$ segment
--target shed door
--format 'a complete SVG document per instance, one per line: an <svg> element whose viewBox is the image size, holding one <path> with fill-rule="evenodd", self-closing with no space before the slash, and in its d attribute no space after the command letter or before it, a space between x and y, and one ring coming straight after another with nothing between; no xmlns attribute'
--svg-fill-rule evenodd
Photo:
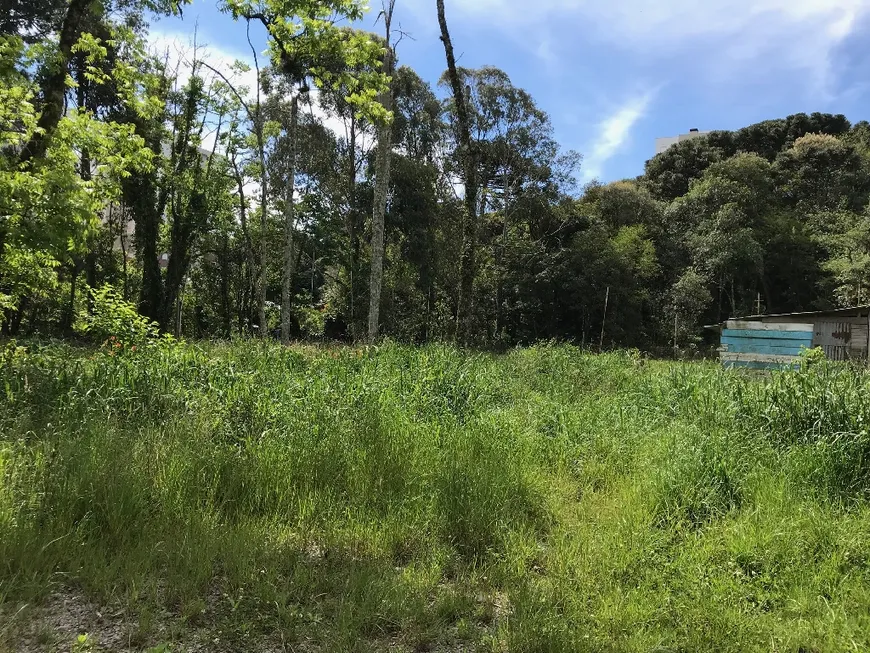
<svg viewBox="0 0 870 653"><path fill-rule="evenodd" d="M815 330L813 344L816 347L822 347L826 356L829 360L840 361L844 361L848 359L848 352L852 337L852 324L848 322L823 321L815 323Z"/></svg>

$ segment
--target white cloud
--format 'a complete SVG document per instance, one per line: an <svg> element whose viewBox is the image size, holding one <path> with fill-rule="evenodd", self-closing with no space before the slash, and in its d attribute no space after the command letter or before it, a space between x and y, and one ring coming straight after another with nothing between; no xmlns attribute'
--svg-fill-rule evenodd
<svg viewBox="0 0 870 653"><path fill-rule="evenodd" d="M152 52L166 62L168 69L177 75L177 86L183 86L189 80L194 56L218 70L239 89L247 88L250 95L256 92L256 71L253 65L254 60L252 52L243 53L231 51L211 43L199 34L152 29L149 35L149 40ZM214 126L206 125L201 147L208 152L212 150L217 133ZM251 68L247 72L241 72L233 69L235 62L242 62ZM258 53L260 67L268 61L265 54ZM200 71L204 77L218 77L208 69Z"/></svg>
<svg viewBox="0 0 870 653"><path fill-rule="evenodd" d="M224 75L238 88L247 87L249 99L255 97L257 80L253 54L250 49L244 52L232 51L212 43L201 35L195 36L188 32L177 32L152 29L149 38L152 50L158 56L166 59L169 69L177 71L179 85L185 84L190 76L194 49L198 49L197 56ZM341 118L327 113L320 105L317 98L319 92L315 89L311 89L311 102L303 102L301 109L314 115L338 137L347 137L347 131L345 123ZM207 150L212 150L216 134L213 130L204 135L202 147ZM262 68L269 63L268 52L257 52L259 66ZM238 72L232 68L237 61L249 66L248 72ZM216 76L206 69L203 73L206 77Z"/></svg>
<svg viewBox="0 0 870 653"><path fill-rule="evenodd" d="M598 125L596 138L584 159L584 163L581 173L583 181L590 181L602 176L605 164L628 143L633 128L639 120L643 118L654 98L655 92L647 92L631 98Z"/></svg>
<svg viewBox="0 0 870 653"><path fill-rule="evenodd" d="M609 46L641 54L650 59L691 51L692 59L720 74L727 73L737 77L756 68L761 60L769 71L794 70L803 72L811 91L829 91L832 83L832 57L835 50L855 29L860 19L870 15L870 0L536 0L531 8L525 0L452 0L447 12L496 25L527 45L530 32L544 28L557 32L569 28L585 41L606 41ZM553 41L560 44L560 55L566 57L573 40L551 36ZM545 60L552 54L545 49L540 52ZM427 0L413 0L427 5Z"/></svg>
<svg viewBox="0 0 870 653"><path fill-rule="evenodd" d="M230 51L205 39L200 35L183 32L156 30L152 29L149 39L152 49L161 58L166 57L169 69L178 71L179 82L183 84L189 79L191 64L196 49L197 57L223 73L236 84L247 87L253 91L256 83L256 72L253 67L253 53L249 50L245 52ZM241 61L252 68L246 73L234 73L231 69L236 61ZM258 52L260 67L268 63L267 54Z"/></svg>
<svg viewBox="0 0 870 653"><path fill-rule="evenodd" d="M559 65L559 58L551 40L549 37L543 37L535 51L536 56L547 65L547 67L551 69Z"/></svg>

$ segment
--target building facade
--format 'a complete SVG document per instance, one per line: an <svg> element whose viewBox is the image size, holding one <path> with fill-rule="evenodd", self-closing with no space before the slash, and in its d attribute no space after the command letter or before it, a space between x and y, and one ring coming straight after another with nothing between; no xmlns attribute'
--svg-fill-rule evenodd
<svg viewBox="0 0 870 653"><path fill-rule="evenodd" d="M697 129L690 129L689 133L671 137L661 137L656 139L655 148L656 146L656 155L661 154L674 145L678 143L700 137L709 134L709 131L700 131Z"/></svg>

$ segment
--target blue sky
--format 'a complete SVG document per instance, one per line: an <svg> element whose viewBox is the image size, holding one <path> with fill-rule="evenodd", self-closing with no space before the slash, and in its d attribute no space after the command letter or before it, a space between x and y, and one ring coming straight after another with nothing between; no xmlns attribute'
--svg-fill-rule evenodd
<svg viewBox="0 0 870 653"><path fill-rule="evenodd" d="M869 118L870 84L870 0L446 0L447 16L460 66L494 65L506 71L516 85L527 89L552 118L557 138L565 149L576 149L583 155L582 180L597 178L605 182L638 175L654 152L655 137L682 134L690 129L735 129L762 120L804 111L843 113L854 122ZM251 58L243 27L217 10L217 0L196 0L185 9L184 18L153 22L151 31L156 46L187 42L196 24L199 43L206 43L214 59ZM399 59L435 85L445 66L436 17L435 0L397 0L396 21L409 36L399 45ZM372 28L381 0L372 0L366 26ZM265 45L260 34L257 46Z"/></svg>

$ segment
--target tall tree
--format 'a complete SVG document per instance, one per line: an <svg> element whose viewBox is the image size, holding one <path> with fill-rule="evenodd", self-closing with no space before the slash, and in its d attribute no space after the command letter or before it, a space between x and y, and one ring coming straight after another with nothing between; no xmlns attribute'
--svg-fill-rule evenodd
<svg viewBox="0 0 870 653"><path fill-rule="evenodd" d="M778 180L779 190L786 202L807 214L828 210L845 209L855 211L862 210L870 197L870 176L867 162L853 145L841 139L826 134L808 134L797 139L791 147L780 153L775 162L775 170Z"/></svg>
<svg viewBox="0 0 870 653"><path fill-rule="evenodd" d="M287 165L287 177L285 199L285 222L284 226L285 236L282 283L281 340L286 343L290 342L292 327L292 287L295 268L296 255L294 247L294 241L296 226L295 211L297 131L299 107L299 95L294 93L292 97L288 133L289 149Z"/></svg>
<svg viewBox="0 0 870 653"><path fill-rule="evenodd" d="M390 175L392 127L389 120L384 118L378 126L377 158L375 176L375 186L372 217L370 296L368 323L368 339L373 342L377 340L379 333L381 296L383 276L384 258L385 218ZM384 73L392 79L394 64L394 50L391 39L391 29L396 0L386 0L382 13L385 26L385 38ZM379 101L387 111L392 111L392 84L390 83L380 97Z"/></svg>
<svg viewBox="0 0 870 653"><path fill-rule="evenodd" d="M302 86L311 78L319 86L347 89L346 101L362 113L372 117L385 116L386 110L374 100L386 81L385 76L371 65L381 57L381 48L368 34L336 26L338 20L354 21L361 19L366 8L362 0L225 0L225 7L236 18L259 21L268 31L273 66L290 81L291 85ZM282 295L287 291L287 306L282 308L282 334L288 339L290 321L289 288L292 281L293 241L289 231L285 236L285 245ZM288 201L285 228L291 230L295 227L292 215L293 196Z"/></svg>
<svg viewBox="0 0 870 653"><path fill-rule="evenodd" d="M468 103L467 89L463 87L459 72L445 14L444 0L436 0L439 25L447 62L447 75L451 86L456 109L459 150L458 157L462 164L463 173L465 214L464 219L462 251L460 265L460 282L457 312L457 339L467 344L471 342L473 325L473 295L476 270L476 256L478 232L478 156L471 137L471 121Z"/></svg>
<svg viewBox="0 0 870 653"><path fill-rule="evenodd" d="M69 0L63 12L57 40L57 53L46 62L42 76L40 103L41 111L37 127L22 150L20 156L22 163L42 159L45 155L49 140L55 132L63 114L67 89L66 81L75 47L84 34L88 25L94 18L101 19L111 13L115 8L110 0ZM133 9L141 11L147 8L158 14L170 14L179 12L182 4L190 0L159 0L149 1L141 0L133 3Z"/></svg>

